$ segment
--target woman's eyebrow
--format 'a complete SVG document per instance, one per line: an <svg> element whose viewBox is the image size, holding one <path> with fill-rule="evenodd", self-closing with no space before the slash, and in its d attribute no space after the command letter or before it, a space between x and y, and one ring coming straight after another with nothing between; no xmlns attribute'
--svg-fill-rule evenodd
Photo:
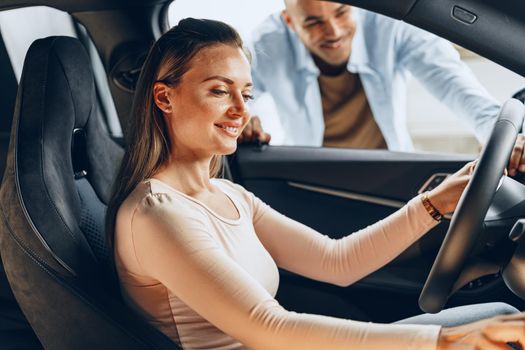
<svg viewBox="0 0 525 350"><path fill-rule="evenodd" d="M224 82L230 85L234 85L234 81L230 79L223 76L217 75L213 75L215 76L211 76L203 80L202 82L204 82L212 80L219 80ZM253 86L253 82L249 82L244 85L246 86Z"/></svg>

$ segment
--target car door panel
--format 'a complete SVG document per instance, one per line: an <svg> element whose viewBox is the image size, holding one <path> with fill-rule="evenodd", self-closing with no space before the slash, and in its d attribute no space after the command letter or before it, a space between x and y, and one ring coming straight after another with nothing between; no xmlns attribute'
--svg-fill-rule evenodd
<svg viewBox="0 0 525 350"><path fill-rule="evenodd" d="M339 238L365 227L391 214L413 197L432 175L453 172L475 157L467 155L449 155L363 150L352 150L300 147L264 147L240 147L231 164L234 178L276 210L333 238ZM322 312L337 316L355 319L387 321L417 313L417 297L422 287L448 227L449 221L445 220L385 267L347 288L336 287L303 278L286 271L281 271L281 286L278 296L279 301L287 307L307 312ZM480 294L491 292L479 289L475 291L462 291L451 301L480 299ZM396 300L396 311L382 316L381 307L393 308L383 300ZM501 286L493 285L493 289Z"/></svg>
<svg viewBox="0 0 525 350"><path fill-rule="evenodd" d="M466 155L444 155L429 153L412 153L394 152L382 150L361 150L326 148L271 146L241 148L234 157L233 172L236 179L243 183L253 179L279 180L328 188L381 198L405 202L414 196L422 185L433 175L439 173L451 173L475 157Z"/></svg>

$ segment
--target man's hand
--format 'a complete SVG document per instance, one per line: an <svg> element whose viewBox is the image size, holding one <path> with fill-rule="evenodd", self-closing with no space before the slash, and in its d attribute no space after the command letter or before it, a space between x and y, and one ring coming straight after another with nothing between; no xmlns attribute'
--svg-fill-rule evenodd
<svg viewBox="0 0 525 350"><path fill-rule="evenodd" d="M261 122L258 116L252 116L250 120L244 129L241 135L238 139L238 143L251 142L269 143L270 139L271 139L271 135L265 132L262 127Z"/></svg>
<svg viewBox="0 0 525 350"><path fill-rule="evenodd" d="M515 176L518 172L525 173L525 154L524 150L525 142L525 134L519 134L517 138L516 142L511 154L508 167L508 172L510 176Z"/></svg>

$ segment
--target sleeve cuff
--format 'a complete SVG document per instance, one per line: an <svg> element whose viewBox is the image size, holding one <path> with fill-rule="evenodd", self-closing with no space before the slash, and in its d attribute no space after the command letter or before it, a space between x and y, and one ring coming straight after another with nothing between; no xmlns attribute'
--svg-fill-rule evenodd
<svg viewBox="0 0 525 350"><path fill-rule="evenodd" d="M414 225L421 226L416 228L416 231L427 231L436 226L439 222L434 219L428 212L425 208L422 202L421 194L410 200L407 204L407 211L409 218L413 223Z"/></svg>

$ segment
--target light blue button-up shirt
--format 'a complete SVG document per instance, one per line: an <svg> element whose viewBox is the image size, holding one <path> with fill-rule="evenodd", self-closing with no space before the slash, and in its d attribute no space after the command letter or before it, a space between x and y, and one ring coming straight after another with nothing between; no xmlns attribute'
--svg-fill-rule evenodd
<svg viewBox="0 0 525 350"><path fill-rule="evenodd" d="M499 103L482 87L468 67L461 61L458 53L449 42L406 23L360 9L356 16L356 31L352 44L352 51L347 67L350 72L359 74L372 112L390 150L409 151L414 148L408 131L406 117L407 81L411 74L415 77L439 100L470 125L479 141L484 143L489 135L499 110ZM318 77L320 73L311 56L296 34L289 29L279 14L273 14L254 30L249 45L253 55L252 74L256 96L266 91L273 97L285 136L284 144L293 145L321 146L323 141L324 123Z"/></svg>

